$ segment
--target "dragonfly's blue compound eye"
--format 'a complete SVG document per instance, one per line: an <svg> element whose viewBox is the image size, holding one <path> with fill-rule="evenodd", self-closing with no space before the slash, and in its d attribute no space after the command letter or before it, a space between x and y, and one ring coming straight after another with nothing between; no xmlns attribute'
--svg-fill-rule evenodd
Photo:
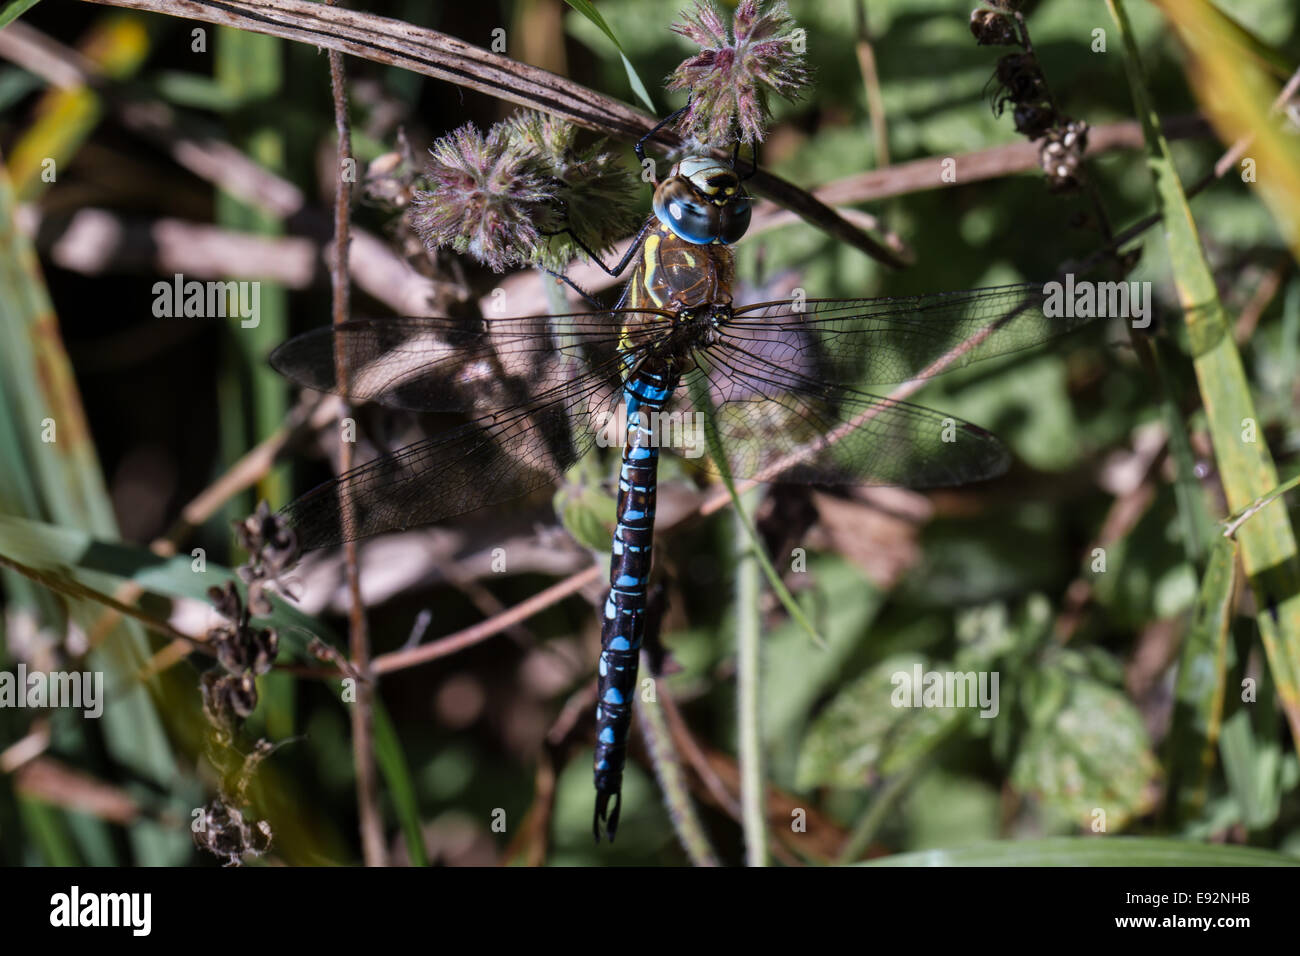
<svg viewBox="0 0 1300 956"><path fill-rule="evenodd" d="M751 202L747 195L742 196L722 207L722 213L718 241L725 244L731 244L736 242L742 237L749 227L751 219Z"/></svg>
<svg viewBox="0 0 1300 956"><path fill-rule="evenodd" d="M710 165L711 176L707 180L699 169L692 178L676 172L659 185L652 202L656 218L680 238L693 244L732 243L739 239L747 229L750 221L750 201L732 171Z"/></svg>
<svg viewBox="0 0 1300 956"><path fill-rule="evenodd" d="M673 199L666 204L667 224L671 230L684 240L696 244L707 244L713 242L717 234L717 211L713 206Z"/></svg>

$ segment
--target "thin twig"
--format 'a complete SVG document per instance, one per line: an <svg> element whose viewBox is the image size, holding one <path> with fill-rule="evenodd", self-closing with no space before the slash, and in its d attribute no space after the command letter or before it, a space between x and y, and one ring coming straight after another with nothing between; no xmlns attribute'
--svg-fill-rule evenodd
<svg viewBox="0 0 1300 956"><path fill-rule="evenodd" d="M890 166L890 153L888 143L888 128L876 61L867 21L866 0L859 0L855 5L857 25L857 37L855 48L863 81L875 150L874 165L878 167Z"/></svg>
<svg viewBox="0 0 1300 956"><path fill-rule="evenodd" d="M128 272L168 276L178 273L197 279L259 279L295 289L308 288L324 270L318 268L319 244L305 237L253 235L203 223L163 217L154 219L124 218L105 208L81 207L64 221L44 216L36 206L25 206L19 222L25 233L39 242L39 249L60 267L88 276Z"/></svg>
<svg viewBox="0 0 1300 956"><path fill-rule="evenodd" d="M379 655L372 660L372 673L380 675L442 658L479 643L538 613L600 579L602 568L598 563L594 564L549 587L498 615L428 644Z"/></svg>
<svg viewBox="0 0 1300 956"><path fill-rule="evenodd" d="M363 678L355 683L355 701L351 710L353 752L356 774L358 811L364 860L367 866L386 865L383 827L374 750L373 709L374 684L371 678L371 659L365 611L361 596L358 550L354 536L349 535L343 545L346 582L349 596L349 637L350 667ZM345 324L351 307L347 263L349 258L351 185L355 177L356 161L352 154L345 75L342 54L332 50L328 55L337 139L333 253L331 263L333 325ZM355 525L354 505L340 486L340 515L345 529ZM336 379L345 393L349 370L347 356L341 349L335 353ZM340 471L345 474L353 468L353 442L340 442ZM337 0L325 0L331 7Z"/></svg>

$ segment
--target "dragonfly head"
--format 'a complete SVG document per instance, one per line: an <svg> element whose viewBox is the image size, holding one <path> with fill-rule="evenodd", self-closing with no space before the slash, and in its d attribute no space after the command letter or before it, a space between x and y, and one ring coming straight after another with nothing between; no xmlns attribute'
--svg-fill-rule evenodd
<svg viewBox="0 0 1300 956"><path fill-rule="evenodd" d="M681 239L694 244L731 244L740 239L750 225L751 203L734 169L728 164L710 157L693 156L682 160L657 187L653 199L653 211L659 220Z"/></svg>

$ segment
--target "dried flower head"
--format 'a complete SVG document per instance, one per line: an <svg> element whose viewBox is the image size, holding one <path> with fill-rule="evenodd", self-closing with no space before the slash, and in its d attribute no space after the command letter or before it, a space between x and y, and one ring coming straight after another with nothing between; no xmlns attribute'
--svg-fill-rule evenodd
<svg viewBox="0 0 1300 956"><path fill-rule="evenodd" d="M260 857L269 851L273 840L273 831L266 820L251 821L246 818L244 812L220 799L214 799L203 808L200 820L201 825L193 829L193 838L197 847L223 859L223 865L230 867L242 865L246 857Z"/></svg>
<svg viewBox="0 0 1300 956"><path fill-rule="evenodd" d="M224 588L212 587L208 593L218 613L229 621L209 629L208 642L215 650L219 661L230 674L238 675L247 670L258 676L270 670L278 652L278 636L273 628L258 629L251 626L249 609L244 607L234 582L228 580Z"/></svg>
<svg viewBox="0 0 1300 956"><path fill-rule="evenodd" d="M1022 45L1022 40L1016 29L1015 22L1004 12L1012 8L1010 4L999 2L992 7L983 7L974 9L971 14L970 29L980 45Z"/></svg>
<svg viewBox="0 0 1300 956"><path fill-rule="evenodd" d="M638 226L640 217L635 202L642 185L631 167L621 162L616 154L605 149L603 138L581 148L577 144L578 129L572 124L538 111L520 111L504 122L511 140L535 153L556 187L556 206L561 226L566 226L596 252L607 250ZM568 234L556 235L540 257L540 264L552 270L560 270L580 252Z"/></svg>
<svg viewBox="0 0 1300 956"><path fill-rule="evenodd" d="M690 102L684 125L703 145L728 146L737 137L746 144L762 141L770 114L767 101L769 90L793 101L807 84L810 76L803 61L802 34L790 32L794 24L784 0L778 0L761 12L759 0L741 0L734 15L730 37L718 11L706 0L697 0L694 10L684 13L671 29L702 47L700 53L684 61L667 80L668 90L690 90Z"/></svg>
<svg viewBox="0 0 1300 956"><path fill-rule="evenodd" d="M470 123L433 143L432 159L425 173L431 189L416 194L410 220L427 248L450 246L459 253L467 253L497 271L538 260L546 241L543 232L558 228L559 218L555 183L547 174L537 153L513 139L504 125L496 124L486 137Z"/></svg>
<svg viewBox="0 0 1300 956"><path fill-rule="evenodd" d="M273 612L267 589L273 584L288 593L288 588L284 578L291 566L297 561L299 550L296 535L282 515L271 513L266 501L261 501L254 513L242 521L234 522L235 535L240 546L249 553L248 561L236 569L239 576L248 586L249 608L253 614L260 617L268 616Z"/></svg>
<svg viewBox="0 0 1300 956"><path fill-rule="evenodd" d="M1051 191L1065 191L1078 188L1082 172L1081 168L1088 141L1088 126L1085 121L1067 121L1063 126L1053 128L1047 132L1040 147L1040 164L1046 173Z"/></svg>
<svg viewBox="0 0 1300 956"><path fill-rule="evenodd" d="M447 246L468 254L498 272L516 265L537 265L560 271L580 251L569 235L561 231L568 227L594 249L606 249L637 226L634 202L640 185L633 172L599 141L581 148L576 143L578 132L575 126L541 112L523 111L490 129L486 138L470 124L435 142L431 151L434 157L425 175L431 189L416 194L409 220L427 248Z"/></svg>

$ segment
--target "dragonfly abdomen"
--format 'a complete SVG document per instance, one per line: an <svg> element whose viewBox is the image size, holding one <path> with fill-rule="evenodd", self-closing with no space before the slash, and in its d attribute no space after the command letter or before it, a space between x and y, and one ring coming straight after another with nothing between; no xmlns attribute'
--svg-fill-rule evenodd
<svg viewBox="0 0 1300 956"><path fill-rule="evenodd" d="M651 569L659 450L650 418L663 410L676 385L676 376L667 370L658 372L643 368L636 371L624 386L628 422L620 472L616 528L613 541L609 592L603 611L599 671L594 775L597 797L593 831L599 842L602 822L611 841L617 828L621 800L620 795L640 652L645 637L649 574Z"/></svg>

